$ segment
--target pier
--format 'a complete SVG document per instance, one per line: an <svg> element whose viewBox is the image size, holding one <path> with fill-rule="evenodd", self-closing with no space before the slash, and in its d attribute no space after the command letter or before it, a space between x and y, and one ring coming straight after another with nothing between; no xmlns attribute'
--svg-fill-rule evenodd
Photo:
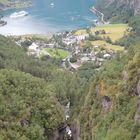
<svg viewBox="0 0 140 140"><path fill-rule="evenodd" d="M98 10L93 6L94 7L90 8L90 11L97 15L97 16L101 17L101 22L104 23L104 14Z"/></svg>

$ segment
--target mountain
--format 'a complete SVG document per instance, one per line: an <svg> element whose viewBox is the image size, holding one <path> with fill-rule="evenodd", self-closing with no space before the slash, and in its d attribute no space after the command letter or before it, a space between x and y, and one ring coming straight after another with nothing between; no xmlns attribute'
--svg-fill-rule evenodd
<svg viewBox="0 0 140 140"><path fill-rule="evenodd" d="M129 9L133 10L134 14L135 15L139 13L140 11L140 1L138 0L106 0L106 8L111 5L113 4L117 4L116 5L117 8L122 7L126 7L124 6L131 8Z"/></svg>
<svg viewBox="0 0 140 140"><path fill-rule="evenodd" d="M96 0L96 5L97 9L101 10L105 15L107 19L112 19L112 21L115 21L120 22L118 21L128 22L128 19L133 16L139 14L140 10L140 1L138 0Z"/></svg>
<svg viewBox="0 0 140 140"><path fill-rule="evenodd" d="M139 43L137 45L133 45L126 56L125 54L119 55L114 59L104 64L101 70L96 75L92 81L89 85L89 89L86 95L84 104L81 108L81 112L78 116L80 122L76 124L80 124L79 128L81 132L81 139L84 140L123 140L139 140L140 136L140 131L139 133L140 125L140 101L139 97L140 89L140 79L139 75L140 71L140 55L139 48L140 50Z"/></svg>
<svg viewBox="0 0 140 140"><path fill-rule="evenodd" d="M120 6L124 6L125 5L129 7L129 8L133 10L134 14L135 15L139 13L140 11L140 1L138 0L119 0L121 1L117 1L117 5Z"/></svg>
<svg viewBox="0 0 140 140"><path fill-rule="evenodd" d="M139 40L140 32L140 24L139 26L140 20L139 12L140 10L140 0L99 0L96 4L96 8L100 9L105 15L108 19L114 22L128 22L130 27L132 27L130 34L124 37L121 41L125 44L130 44L126 48L127 52L118 54L114 59L107 61L97 73L91 79L88 85L88 89L86 89L86 93L83 95L85 98L83 105L81 105L80 109L80 113L77 114L77 118L74 123L77 129L76 134L78 139L80 135L80 140L139 140L140 138L140 97L139 99L140 93L140 44Z"/></svg>
<svg viewBox="0 0 140 140"><path fill-rule="evenodd" d="M0 139L10 139L8 140L17 139L21 140L24 139L28 139L32 140L37 139L43 140L45 139L50 140L51 137L59 137L61 127L63 127L65 122L64 115L64 111L63 107L60 103L56 97L55 91L53 91L49 88L50 84L46 82L51 79L52 72L55 66L48 63L39 61L30 57L25 53L24 49L18 46L9 38L4 37L0 35L0 133Z"/></svg>

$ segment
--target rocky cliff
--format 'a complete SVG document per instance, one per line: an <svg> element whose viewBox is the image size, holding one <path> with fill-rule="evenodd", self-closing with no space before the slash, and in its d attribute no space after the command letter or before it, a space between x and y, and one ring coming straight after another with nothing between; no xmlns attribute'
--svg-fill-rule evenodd
<svg viewBox="0 0 140 140"><path fill-rule="evenodd" d="M110 3L111 2L112 3L116 2L114 3L117 3L117 6L122 7L120 6L125 6L123 5L127 6L134 11L134 14L138 14L140 11L140 1L138 0L108 0L109 2Z"/></svg>
<svg viewBox="0 0 140 140"><path fill-rule="evenodd" d="M96 7L100 10L105 13L106 17L106 18L110 19L110 18L114 20L115 19L116 21L120 21L118 20L126 22L131 16L139 14L140 10L140 0L96 0Z"/></svg>

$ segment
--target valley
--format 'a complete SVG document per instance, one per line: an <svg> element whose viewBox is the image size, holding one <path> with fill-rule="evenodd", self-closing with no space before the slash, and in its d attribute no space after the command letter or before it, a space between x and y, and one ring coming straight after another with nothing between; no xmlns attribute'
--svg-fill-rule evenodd
<svg viewBox="0 0 140 140"><path fill-rule="evenodd" d="M124 4L122 0L99 0L95 5L97 9L104 13L104 17L108 22L97 25L77 27L70 30L62 30L54 33L42 34L37 33L9 35L4 36L0 34L0 139L3 140L117 140L140 140L140 41L140 19L138 7L139 1L136 0L128 1ZM78 25L83 22L70 21L66 18L69 25L74 24ZM129 13L126 8L131 8L133 14L129 17ZM86 3L79 1L82 6ZM44 30L49 26L42 26ZM0 3L4 2L4 6L7 2L6 0ZM41 2L37 1L37 4L42 4ZM54 7L57 7L54 0ZM118 7L117 12L114 7ZM29 18L25 16L25 21ZM69 8L65 7L67 12ZM15 20L17 23L21 20ZM76 5L73 1L71 4ZM120 19L120 12L122 17ZM11 27L12 31L15 29ZM29 23L33 26L34 24Z"/></svg>

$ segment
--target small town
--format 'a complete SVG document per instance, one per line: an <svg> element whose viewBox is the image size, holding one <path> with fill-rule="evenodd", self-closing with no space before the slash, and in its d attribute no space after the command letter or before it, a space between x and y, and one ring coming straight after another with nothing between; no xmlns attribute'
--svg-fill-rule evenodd
<svg viewBox="0 0 140 140"><path fill-rule="evenodd" d="M117 45L113 45L111 36L109 37L107 36L111 34L111 33L106 32L106 30L107 26L112 26L113 30L117 27L113 27L114 25L102 25L104 29L100 28L101 26L94 27L98 29L94 32L91 30L94 28L83 29L75 31L67 31L55 34L50 36L44 37L40 37L33 39L35 37L31 36L20 36L14 37L14 39L19 46L25 46L27 49L27 53L32 56L36 58L41 59L42 58L46 60L50 58L57 58L61 59L61 66L66 69L72 70L76 70L82 66L84 64L88 62L93 62L95 66L95 69L99 69L100 67L105 61L114 57L118 51L122 51L125 49L121 46ZM118 25L118 28L122 27L124 25ZM123 31L128 27L124 27ZM116 34L114 33L116 32L112 33L112 34Z"/></svg>

